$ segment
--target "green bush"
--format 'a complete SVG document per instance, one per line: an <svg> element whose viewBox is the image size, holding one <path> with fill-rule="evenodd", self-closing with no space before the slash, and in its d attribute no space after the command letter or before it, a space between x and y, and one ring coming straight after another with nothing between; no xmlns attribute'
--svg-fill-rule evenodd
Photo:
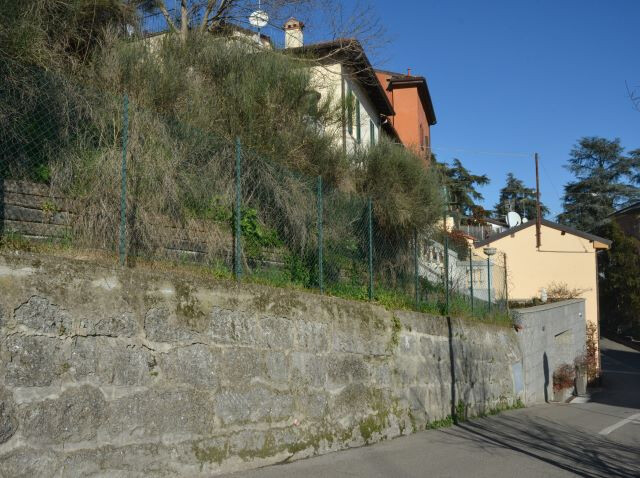
<svg viewBox="0 0 640 478"><path fill-rule="evenodd" d="M374 215L377 226L389 237L411 238L414 230L425 230L441 218L444 205L442 190L437 172L426 164L424 160L402 146L382 139L378 144L370 148L357 152L353 159L355 163L364 165L364 174L358 175L358 188L361 193L372 198Z"/></svg>
<svg viewBox="0 0 640 478"><path fill-rule="evenodd" d="M443 209L443 198L437 172L409 150L401 146L382 139L377 145L366 150L357 152L353 160L364 167L364 173L358 177L358 189L362 195L371 197L374 229L374 264L379 277L389 286L395 286L412 281L414 233L431 234L434 223L441 217ZM361 246L364 254L368 247L368 235L360 234ZM357 227L366 232L367 218L364 210L361 220Z"/></svg>
<svg viewBox="0 0 640 478"><path fill-rule="evenodd" d="M601 325L604 330L610 333L616 333L619 329L625 333L640 335L640 242L633 237L627 236L616 222L612 222L599 228L597 234L610 239L613 241L611 249L598 253L598 259L600 276L598 289L600 302L601 318Z"/></svg>

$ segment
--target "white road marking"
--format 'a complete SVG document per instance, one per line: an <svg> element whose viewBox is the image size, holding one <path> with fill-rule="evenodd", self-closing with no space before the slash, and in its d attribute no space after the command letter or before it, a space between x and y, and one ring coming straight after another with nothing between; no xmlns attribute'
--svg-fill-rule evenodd
<svg viewBox="0 0 640 478"><path fill-rule="evenodd" d="M614 424L604 429L599 432L600 435L607 435L619 428L629 423L631 423L637 420L640 422L640 413L633 415Z"/></svg>
<svg viewBox="0 0 640 478"><path fill-rule="evenodd" d="M582 404L589 403L590 401L590 397L588 396L577 396L569 403L574 404Z"/></svg>

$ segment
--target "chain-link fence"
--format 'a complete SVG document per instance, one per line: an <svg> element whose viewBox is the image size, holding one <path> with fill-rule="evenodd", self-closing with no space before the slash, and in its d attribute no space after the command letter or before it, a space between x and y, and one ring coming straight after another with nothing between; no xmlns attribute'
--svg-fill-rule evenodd
<svg viewBox="0 0 640 478"><path fill-rule="evenodd" d="M0 225L3 245L17 247L37 241L54 249L93 251L132 267L141 263L197 267L213 275L281 286L298 286L352 299L375 300L388 306L443 313L483 316L508 304L506 263L501 253L487 258L458 243L454 248L441 227L408 231L385 227L376 220L379 205L367 197L323 181L322 177L306 177L281 166L275 157L265 158L233 138L220 138L155 111L141 108L124 96L114 98L44 77L39 93L21 103L7 84L1 89L10 106L4 110L0 140Z"/></svg>

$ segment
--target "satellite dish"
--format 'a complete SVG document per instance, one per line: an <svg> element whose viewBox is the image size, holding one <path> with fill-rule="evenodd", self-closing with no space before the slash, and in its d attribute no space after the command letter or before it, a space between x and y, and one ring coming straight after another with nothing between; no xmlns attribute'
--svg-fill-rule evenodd
<svg viewBox="0 0 640 478"><path fill-rule="evenodd" d="M520 216L517 212L512 211L507 214L506 219L507 224L510 228L518 226L522 224L522 220Z"/></svg>
<svg viewBox="0 0 640 478"><path fill-rule="evenodd" d="M269 18L268 14L262 10L255 10L249 17L249 21L252 26L259 28L263 28L268 24Z"/></svg>

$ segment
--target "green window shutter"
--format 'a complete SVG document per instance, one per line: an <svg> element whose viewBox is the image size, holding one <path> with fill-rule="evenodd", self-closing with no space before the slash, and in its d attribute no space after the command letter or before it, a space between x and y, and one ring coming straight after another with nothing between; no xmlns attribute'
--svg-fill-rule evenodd
<svg viewBox="0 0 640 478"><path fill-rule="evenodd" d="M358 99L357 98L355 102L356 114L356 139L357 143L361 143L361 128L360 121L361 123L360 110L360 103Z"/></svg>
<svg viewBox="0 0 640 478"><path fill-rule="evenodd" d="M371 145L375 145L375 125L371 119L370 121L370 143Z"/></svg>

